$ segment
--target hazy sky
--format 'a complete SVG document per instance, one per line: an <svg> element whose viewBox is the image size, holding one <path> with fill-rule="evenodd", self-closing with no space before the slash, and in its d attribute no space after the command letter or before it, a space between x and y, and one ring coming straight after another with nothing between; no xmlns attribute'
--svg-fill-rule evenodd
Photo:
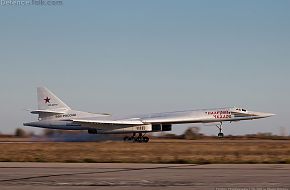
<svg viewBox="0 0 290 190"><path fill-rule="evenodd" d="M290 62L290 1L286 0L229 0L225 1L189 0L123 0L83 1L63 0L63 6L0 6L0 116L1 122L0 133L13 133L18 126L30 130L35 128L23 127L21 123L35 120L37 117L26 112L26 108L36 108L36 86L46 86L73 108L85 111L106 112L117 114L130 114L234 106L240 106L251 110L277 113L275 117L259 120L234 123L225 126L224 134L243 134L261 132L271 132L279 135L284 127L290 133ZM217 134L217 129L213 126L202 127L202 132L209 134ZM181 133L188 125L179 125L174 127L174 132Z"/></svg>

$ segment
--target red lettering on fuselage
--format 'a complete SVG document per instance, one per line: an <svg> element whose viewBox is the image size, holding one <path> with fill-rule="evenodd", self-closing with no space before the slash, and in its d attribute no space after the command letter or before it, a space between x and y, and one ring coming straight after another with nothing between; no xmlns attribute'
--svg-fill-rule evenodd
<svg viewBox="0 0 290 190"><path fill-rule="evenodd" d="M219 115L213 115L214 118L218 119L222 119L231 118L231 115L226 114L223 114Z"/></svg>
<svg viewBox="0 0 290 190"><path fill-rule="evenodd" d="M224 119L231 118L231 112L229 111L208 111L210 112L205 112L206 114L211 115L215 118L218 119Z"/></svg>
<svg viewBox="0 0 290 190"><path fill-rule="evenodd" d="M224 114L232 114L228 111L208 111L210 112L205 112L206 114L211 115Z"/></svg>

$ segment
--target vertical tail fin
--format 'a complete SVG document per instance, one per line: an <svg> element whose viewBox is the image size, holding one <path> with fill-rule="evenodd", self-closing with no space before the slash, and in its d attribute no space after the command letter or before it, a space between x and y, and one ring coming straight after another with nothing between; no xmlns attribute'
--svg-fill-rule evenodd
<svg viewBox="0 0 290 190"><path fill-rule="evenodd" d="M69 110L72 109L63 102L55 95L50 91L47 88L43 87L39 87L37 88L38 104L38 109L41 110Z"/></svg>

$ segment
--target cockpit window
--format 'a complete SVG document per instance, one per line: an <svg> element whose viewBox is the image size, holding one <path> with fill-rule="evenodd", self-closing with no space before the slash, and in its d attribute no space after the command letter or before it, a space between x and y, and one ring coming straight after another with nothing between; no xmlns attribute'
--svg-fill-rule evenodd
<svg viewBox="0 0 290 190"><path fill-rule="evenodd" d="M236 108L237 111L241 111L246 112L248 110L244 109Z"/></svg>

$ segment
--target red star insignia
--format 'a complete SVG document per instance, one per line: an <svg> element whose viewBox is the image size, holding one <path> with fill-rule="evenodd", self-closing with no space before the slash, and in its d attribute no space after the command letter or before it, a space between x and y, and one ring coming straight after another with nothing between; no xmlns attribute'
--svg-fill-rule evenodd
<svg viewBox="0 0 290 190"><path fill-rule="evenodd" d="M45 100L45 103L50 103L50 98L47 97L43 100Z"/></svg>

